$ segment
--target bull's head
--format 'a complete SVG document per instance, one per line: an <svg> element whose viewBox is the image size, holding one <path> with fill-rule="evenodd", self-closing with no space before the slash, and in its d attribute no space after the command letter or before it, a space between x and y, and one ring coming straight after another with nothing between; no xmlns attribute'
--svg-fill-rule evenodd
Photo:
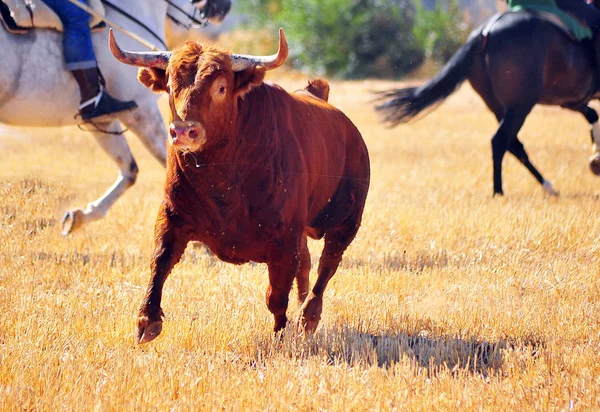
<svg viewBox="0 0 600 412"><path fill-rule="evenodd" d="M114 56L123 63L142 67L138 73L138 80L153 91L168 93L171 112L169 135L171 145L182 151L200 151L210 145L218 143L235 120L237 115L238 99L263 82L266 71L277 68L285 62L288 54L288 49L283 30L279 30L279 51L272 56L257 56L230 54L213 47L205 47L197 43L189 42L172 52L132 52L120 50L111 31L109 37L109 45Z"/></svg>

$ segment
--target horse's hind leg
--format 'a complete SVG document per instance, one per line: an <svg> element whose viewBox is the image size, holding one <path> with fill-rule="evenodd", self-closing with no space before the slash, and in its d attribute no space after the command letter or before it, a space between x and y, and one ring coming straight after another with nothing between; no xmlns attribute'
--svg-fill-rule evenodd
<svg viewBox="0 0 600 412"><path fill-rule="evenodd" d="M543 187L546 192L554 195L558 194L549 182L545 180L538 170L534 167L518 137L518 133L529 113L537 100L533 95L527 100L533 103L506 109L505 104L499 101L491 84L485 59L481 58L475 61L469 80L472 86L496 117L500 125L492 140L492 153L494 165L494 195L502 195L502 160L507 150L517 158L530 172Z"/></svg>
<svg viewBox="0 0 600 412"><path fill-rule="evenodd" d="M556 196L559 194L553 187L551 183L545 179L537 169L531 162L528 155L525 150L524 146L518 137L518 133L513 137L508 137L508 143L507 150L519 160L530 172L548 194ZM502 194L501 167L500 165L499 177L500 181L499 183L500 193L496 192L497 176L496 168L494 168L494 194ZM495 113L499 122L503 122L503 116L499 110ZM494 143L492 143L492 150L494 150ZM524 121L524 119L519 128L519 130Z"/></svg>
<svg viewBox="0 0 600 412"><path fill-rule="evenodd" d="M554 195L558 195L550 183L546 181L537 169L531 163L523 145L518 138L518 133L533 105L517 108L505 110L503 105L497 99L487 76L484 61L478 61L479 66L475 66L472 74L469 79L472 86L483 99L487 106L494 114L499 122L500 126L492 140L492 153L494 165L494 195L503 195L502 182L502 160L507 150L517 158L530 172L543 187L546 192Z"/></svg>
<svg viewBox="0 0 600 412"><path fill-rule="evenodd" d="M94 201L88 204L85 210L76 209L68 211L64 216L62 222L62 234L67 235L76 229L90 222L103 218L114 203L126 190L134 184L138 173L138 168L127 143L122 134L114 134L99 132L92 132L97 141L104 150L117 164L119 168L119 174L116 180L110 188L100 197ZM98 129L104 130L108 132L116 133L121 131L120 121L116 120L110 123L97 124Z"/></svg>
<svg viewBox="0 0 600 412"><path fill-rule="evenodd" d="M551 183L545 179L531 162L525 149L518 137L518 132L522 126L525 119L533 106L507 109L500 121L500 126L492 140L492 151L494 170L494 194L502 195L502 159L507 150L519 160L530 172L548 194L557 196L558 192L553 187Z"/></svg>
<svg viewBox="0 0 600 412"><path fill-rule="evenodd" d="M166 138L167 140L166 128L162 116L156 103L141 106L136 110L125 113L120 115L120 119L124 125L134 133L142 142L145 146L164 167L166 164Z"/></svg>
<svg viewBox="0 0 600 412"><path fill-rule="evenodd" d="M503 195L502 180L502 161L507 150L512 152L512 149L516 149L520 145L513 143L518 140L517 135L533 105L529 106L514 108L507 108L501 118L499 127L492 139L493 180L494 195ZM520 144L523 154L526 154L522 144ZM523 157L518 159L523 163Z"/></svg>
<svg viewBox="0 0 600 412"><path fill-rule="evenodd" d="M510 143L509 150L530 172L542 186L545 192L553 196L558 196L559 194L553 187L549 181L545 180L538 170L531 163L523 145L516 136L515 139Z"/></svg>

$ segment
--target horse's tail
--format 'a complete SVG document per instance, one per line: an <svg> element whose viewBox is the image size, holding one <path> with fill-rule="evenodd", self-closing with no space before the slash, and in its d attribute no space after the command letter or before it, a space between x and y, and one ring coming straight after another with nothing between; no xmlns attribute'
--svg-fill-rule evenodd
<svg viewBox="0 0 600 412"><path fill-rule="evenodd" d="M484 37L480 29L472 34L468 40L451 58L439 73L423 86L392 90L381 93L379 100L386 100L376 107L377 111L383 113L385 122L389 122L392 126L409 121L424 110L435 104L440 103L457 89L468 76L476 54L482 49Z"/></svg>

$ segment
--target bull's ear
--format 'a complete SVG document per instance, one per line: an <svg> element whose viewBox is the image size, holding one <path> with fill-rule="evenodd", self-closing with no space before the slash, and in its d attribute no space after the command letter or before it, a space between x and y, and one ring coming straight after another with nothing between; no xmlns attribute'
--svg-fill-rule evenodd
<svg viewBox="0 0 600 412"><path fill-rule="evenodd" d="M145 86L153 91L158 93L167 91L167 85L166 74L165 70L154 68L140 68L138 72L138 80Z"/></svg>
<svg viewBox="0 0 600 412"><path fill-rule="evenodd" d="M260 85L264 80L265 75L266 71L264 67L259 66L257 67L252 67L235 73L235 86L234 95L237 97L241 97L243 96L254 87Z"/></svg>

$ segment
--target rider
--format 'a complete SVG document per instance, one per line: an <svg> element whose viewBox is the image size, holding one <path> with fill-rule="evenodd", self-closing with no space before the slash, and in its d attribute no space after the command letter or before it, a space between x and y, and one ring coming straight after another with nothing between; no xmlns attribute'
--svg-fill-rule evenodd
<svg viewBox="0 0 600 412"><path fill-rule="evenodd" d="M600 69L600 10L593 2L593 0L507 0L509 7L520 6L527 8L528 6L557 7L563 11L584 22L591 30L593 34L592 47L595 57L596 64Z"/></svg>
<svg viewBox="0 0 600 412"><path fill-rule="evenodd" d="M587 26L591 29L593 34L592 47L593 52L597 68L600 68L600 10L593 2L585 0L556 0L557 6L564 11L585 22Z"/></svg>
<svg viewBox="0 0 600 412"><path fill-rule="evenodd" d="M600 10L592 2L588 2L588 0L507 0L509 7L520 6L527 8L527 6L555 6L566 12L571 14L583 21L595 32L600 26Z"/></svg>
<svg viewBox="0 0 600 412"><path fill-rule="evenodd" d="M569 13L582 20L591 28L594 33L600 28L600 10L592 3L590 3L585 0L556 0L557 6L564 11Z"/></svg>
<svg viewBox="0 0 600 412"><path fill-rule="evenodd" d="M67 0L43 0L58 16L63 24L64 34L63 40L64 56L67 70L71 71L79 86L81 98L79 109L79 113L83 121L104 120L115 115L120 112L136 108L137 104L133 101L121 101L114 98L107 93L104 86L104 80L99 70L93 48L91 36L91 30L89 26L90 14ZM78 0L84 4L85 0Z"/></svg>

